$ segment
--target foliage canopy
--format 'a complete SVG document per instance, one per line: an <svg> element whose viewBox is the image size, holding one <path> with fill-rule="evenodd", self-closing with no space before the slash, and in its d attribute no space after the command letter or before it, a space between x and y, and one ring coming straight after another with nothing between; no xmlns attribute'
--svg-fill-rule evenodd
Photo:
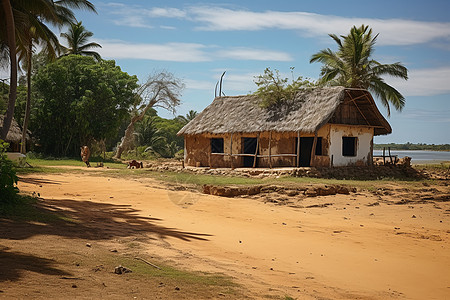
<svg viewBox="0 0 450 300"><path fill-rule="evenodd" d="M348 35L339 37L333 34L328 35L338 44L338 50L335 52L328 48L320 51L312 56L310 62L319 62L323 64L321 71L321 76L319 83L325 85L338 85L353 88L361 88L366 89L375 94L386 108L390 116L390 103L397 110L401 111L405 104L405 99L402 94L393 87L386 83L381 76L386 75L397 77L407 80L408 76L407 68L399 62L391 64L383 64L371 58L378 35L372 36L372 30L368 26L362 25L359 27L353 26Z"/></svg>
<svg viewBox="0 0 450 300"><path fill-rule="evenodd" d="M128 115L129 109L135 100L135 91L138 86L136 76L131 76L124 72L112 61L102 61L98 63L91 57L87 57L76 55L69 55L49 64L38 71L34 79L35 86L38 96L36 103L36 114L33 120L33 127L42 147L41 151L46 154L51 154L57 156L76 156L79 152L79 147L84 144L88 144L93 140L109 139L115 136L121 123Z"/></svg>
<svg viewBox="0 0 450 300"><path fill-rule="evenodd" d="M273 71L269 68L266 68L263 75L255 76L255 84L259 87L254 94L259 96L261 100L260 105L262 107L267 108L291 101L294 99L295 95L299 90L309 88L316 86L315 82L308 79L305 79L301 76L296 79L293 78L289 84L289 78L282 78L278 70ZM293 71L294 67L291 67L291 71Z"/></svg>

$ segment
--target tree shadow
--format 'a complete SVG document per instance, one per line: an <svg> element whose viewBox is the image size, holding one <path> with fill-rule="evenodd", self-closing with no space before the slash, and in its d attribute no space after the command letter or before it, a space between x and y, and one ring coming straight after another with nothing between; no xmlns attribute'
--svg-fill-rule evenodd
<svg viewBox="0 0 450 300"><path fill-rule="evenodd" d="M10 248L0 246L0 264L1 268L0 277L0 282L7 281L16 281L20 279L21 275L25 271L29 271L46 275L57 275L61 276L66 275L70 276L71 274L59 269L58 269L53 266L57 263L53 260L18 252L9 251Z"/></svg>
<svg viewBox="0 0 450 300"><path fill-rule="evenodd" d="M4 217L0 218L0 239L9 239L16 240L25 239L37 235L53 235L72 238L79 238L95 240L106 240L121 237L126 237L137 234L143 234L150 239L164 239L170 237L179 239L184 241L199 240L207 241L207 237L211 234L189 232L160 225L161 219L142 216L138 214L139 210L132 208L131 205L120 205L68 199L46 199L38 202L34 207L39 213L33 214L25 220ZM33 218L34 215L39 215L39 218ZM55 219L55 215L60 217Z"/></svg>

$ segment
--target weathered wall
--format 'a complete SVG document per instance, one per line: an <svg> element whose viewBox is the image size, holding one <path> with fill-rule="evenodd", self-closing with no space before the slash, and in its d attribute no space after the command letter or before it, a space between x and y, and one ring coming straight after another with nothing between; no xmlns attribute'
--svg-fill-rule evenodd
<svg viewBox="0 0 450 300"><path fill-rule="evenodd" d="M332 157L332 162L333 166L360 165L368 165L371 163L372 151L371 146L374 133L373 128L347 125L338 125L330 124L330 145L329 156ZM356 156L342 156L342 137L357 137Z"/></svg>
<svg viewBox="0 0 450 300"><path fill-rule="evenodd" d="M211 155L210 138L224 138L224 153L229 154L236 154L243 153L243 146L242 139L246 137L259 137L258 155L262 155L291 154L296 153L296 145L297 132L272 132L270 145L271 151L269 147L270 132L264 132L259 134L255 133L240 133L217 135L210 134L194 135L185 135L185 164L189 166L209 166L217 168L222 167L231 167L235 168L243 166L243 158L238 156L220 155ZM329 143L329 124L320 129L317 135L323 138L322 156L316 156L312 165L321 166L330 166L328 153ZM297 161L296 157L271 157L272 167L289 167L296 166ZM257 167L270 167L269 157L261 157L257 159ZM300 137L313 137L313 134L305 134L301 133Z"/></svg>

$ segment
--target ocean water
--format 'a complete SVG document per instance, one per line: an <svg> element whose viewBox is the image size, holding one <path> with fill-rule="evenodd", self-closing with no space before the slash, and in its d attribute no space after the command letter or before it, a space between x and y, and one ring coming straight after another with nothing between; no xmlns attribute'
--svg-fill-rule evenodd
<svg viewBox="0 0 450 300"><path fill-rule="evenodd" d="M391 150L391 155L396 155L400 158L407 156L412 157L412 163L426 163L437 162L450 161L450 152L440 151L436 151L414 150ZM374 155L382 155L383 151L381 150L374 150ZM388 151L386 150L385 154L387 155Z"/></svg>

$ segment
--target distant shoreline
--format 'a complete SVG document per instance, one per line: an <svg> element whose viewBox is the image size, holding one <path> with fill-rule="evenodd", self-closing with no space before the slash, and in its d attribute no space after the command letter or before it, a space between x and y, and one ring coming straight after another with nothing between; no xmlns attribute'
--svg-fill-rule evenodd
<svg viewBox="0 0 450 300"><path fill-rule="evenodd" d="M384 147L386 150L389 148L393 151L399 151L403 150L408 151L433 151L446 152L450 152L450 144L437 144L439 145L431 144L421 144L423 143L415 144L411 143L401 144L389 143L391 144L374 144L374 150L383 150Z"/></svg>

